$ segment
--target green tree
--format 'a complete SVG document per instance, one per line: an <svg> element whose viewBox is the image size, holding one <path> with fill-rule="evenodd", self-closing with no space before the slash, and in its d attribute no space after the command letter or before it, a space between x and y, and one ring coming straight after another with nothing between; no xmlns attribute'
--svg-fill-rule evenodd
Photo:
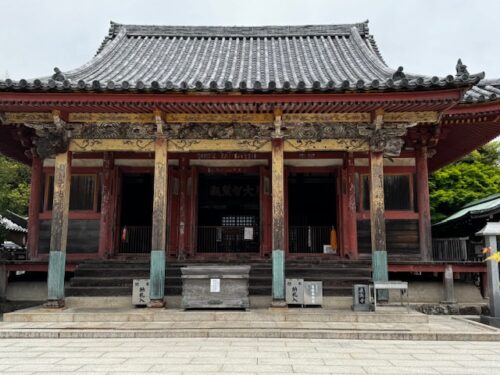
<svg viewBox="0 0 500 375"><path fill-rule="evenodd" d="M465 156L460 160L441 169L433 173L429 179L429 183L431 207L431 213L433 222L437 222L452 214L457 211L466 204L474 200L483 198L491 194L500 193L500 142L492 142Z"/></svg>
<svg viewBox="0 0 500 375"><path fill-rule="evenodd" d="M19 214L26 215L28 212L28 206L30 190L30 169L25 165L10 159L0 154L0 213L6 210L10 210Z"/></svg>

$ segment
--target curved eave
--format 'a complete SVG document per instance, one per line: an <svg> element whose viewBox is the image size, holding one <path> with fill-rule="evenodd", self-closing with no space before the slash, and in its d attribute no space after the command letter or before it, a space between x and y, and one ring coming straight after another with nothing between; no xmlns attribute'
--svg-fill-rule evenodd
<svg viewBox="0 0 500 375"><path fill-rule="evenodd" d="M30 81L23 79L16 81L8 79L0 82L0 92L79 92L132 93L219 93L238 94L255 93L259 94L288 93L334 93L357 92L395 92L418 91L437 90L453 88L468 88L480 80L482 76L477 75L464 78L450 76L443 78L434 77L427 79L405 79L397 81L389 79L384 82L376 80L365 82L361 79L354 83L347 80L340 82L329 81L325 84L318 81L313 81L312 85L307 85L303 82L299 82L297 87L292 87L285 82L282 87L276 87L275 82L262 82L256 81L251 85L241 81L235 88L232 82L226 82L223 86L215 85L193 87L186 84L175 85L170 82L158 82L154 81L145 83L140 81L134 83L122 82L116 83L112 81L104 82L97 81L89 82L82 81L74 82L69 80L57 81L51 79L46 82L38 80Z"/></svg>
<svg viewBox="0 0 500 375"><path fill-rule="evenodd" d="M464 222L468 220L478 219L482 218L486 216L494 215L500 212L500 205L499 205L483 210L474 210L465 212L463 215L450 219L446 219L440 222L436 223L431 226L435 227L439 227L447 225L455 225L461 222Z"/></svg>
<svg viewBox="0 0 500 375"><path fill-rule="evenodd" d="M446 111L445 116L461 115L466 115L468 114L473 115L486 113L490 113L500 111L500 98L494 101L484 102L477 102L473 103L461 102L456 106Z"/></svg>
<svg viewBox="0 0 500 375"><path fill-rule="evenodd" d="M234 95L230 94L185 94L175 93L159 95L145 93L141 94L133 93L67 93L55 92L51 93L15 92L0 92L0 111L7 112L18 112L49 111L57 108L62 111L91 112L149 112L159 109L168 112L174 112L205 111L217 113L225 113L229 111L272 112L276 105L281 106L284 111L304 113L353 112L371 111L383 107L388 111L441 111L459 102L462 90L455 88L444 90L403 92L327 93L249 94ZM246 106L242 109L241 105Z"/></svg>

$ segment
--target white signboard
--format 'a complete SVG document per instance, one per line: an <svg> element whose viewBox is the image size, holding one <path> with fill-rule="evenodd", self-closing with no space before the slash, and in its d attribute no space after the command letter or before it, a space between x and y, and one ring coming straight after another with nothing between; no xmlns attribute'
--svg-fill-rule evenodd
<svg viewBox="0 0 500 375"><path fill-rule="evenodd" d="M252 227L245 227L244 230L244 240L252 240L254 239L254 235L253 232L254 232Z"/></svg>
<svg viewBox="0 0 500 375"><path fill-rule="evenodd" d="M220 291L220 279L216 278L218 279L210 279L210 292L213 293L219 293Z"/></svg>

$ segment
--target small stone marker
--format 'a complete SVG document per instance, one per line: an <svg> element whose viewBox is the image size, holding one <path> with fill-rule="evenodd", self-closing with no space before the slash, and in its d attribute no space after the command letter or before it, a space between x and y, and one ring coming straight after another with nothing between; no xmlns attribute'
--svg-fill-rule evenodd
<svg viewBox="0 0 500 375"><path fill-rule="evenodd" d="M444 297L442 303L447 304L455 304L456 302L455 294L454 289L453 269L451 265L446 265L445 270L443 277Z"/></svg>
<svg viewBox="0 0 500 375"><path fill-rule="evenodd" d="M132 304L136 306L146 306L150 301L150 283L149 279L133 279L133 285Z"/></svg>
<svg viewBox="0 0 500 375"><path fill-rule="evenodd" d="M500 299L499 276L499 264L494 260L487 260L487 275L489 294L490 316L484 315L480 315L481 322L490 325L497 327L500 327ZM482 229L476 233L476 235L485 237L485 246L491 248L490 256L497 252L497 238L500 234L500 223L494 223L490 222Z"/></svg>

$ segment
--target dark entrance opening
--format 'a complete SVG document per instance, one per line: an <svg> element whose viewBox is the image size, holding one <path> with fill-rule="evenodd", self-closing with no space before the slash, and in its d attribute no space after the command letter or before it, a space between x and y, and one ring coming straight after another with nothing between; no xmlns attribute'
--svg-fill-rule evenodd
<svg viewBox="0 0 500 375"><path fill-rule="evenodd" d="M292 253L323 253L324 249L324 245L331 245L332 228L337 229L337 203L336 180L335 174L331 173L320 174L316 173L290 173L288 180L289 233L289 251Z"/></svg>
<svg viewBox="0 0 500 375"><path fill-rule="evenodd" d="M259 176L243 174L200 174L198 181L198 217L197 240L197 251L204 253L220 252L224 253L231 252L236 253L259 252L260 247L259 222L260 209L259 190Z"/></svg>
<svg viewBox="0 0 500 375"><path fill-rule="evenodd" d="M123 174L122 178L121 195L121 217L120 215L121 230L119 234L120 253L149 253L151 250L151 238L153 191L153 174L149 173L135 173L133 174Z"/></svg>

